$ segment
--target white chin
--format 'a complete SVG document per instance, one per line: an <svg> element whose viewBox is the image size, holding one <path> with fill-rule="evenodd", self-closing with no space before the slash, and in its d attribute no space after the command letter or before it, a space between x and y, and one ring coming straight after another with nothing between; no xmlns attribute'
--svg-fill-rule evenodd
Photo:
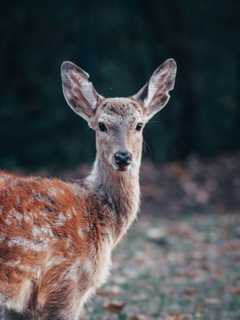
<svg viewBox="0 0 240 320"><path fill-rule="evenodd" d="M112 164L113 169L118 172L126 172L130 170L131 166L132 165L124 166L118 166L114 164Z"/></svg>

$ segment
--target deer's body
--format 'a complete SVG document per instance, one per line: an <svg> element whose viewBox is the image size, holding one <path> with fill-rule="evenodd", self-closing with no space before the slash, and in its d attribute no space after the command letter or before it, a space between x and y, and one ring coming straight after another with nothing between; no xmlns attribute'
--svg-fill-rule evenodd
<svg viewBox="0 0 240 320"><path fill-rule="evenodd" d="M134 179L127 177L118 182L119 190L113 195L99 183L102 178L94 173L81 183L67 183L57 179L50 179L34 177L19 177L1 172L0 177L0 201L1 205L0 226L0 303L19 312L35 310L40 314L44 314L45 310L54 314L55 310L59 310L59 304L67 319L77 319L82 303L106 280L111 264L111 254L112 250L136 215L139 201L138 182L138 176ZM122 202L117 199L121 193Z"/></svg>
<svg viewBox="0 0 240 320"><path fill-rule="evenodd" d="M91 127L96 130L99 123L104 123L97 132L97 156L92 172L83 182L68 183L60 180L34 177L20 177L0 171L0 305L5 308L28 314L42 320L77 320L84 303L106 279L111 265L111 251L124 234L136 216L139 206L139 171L142 149L142 132L135 133L136 123L143 122L146 117L143 104L136 97L126 98L105 99L97 94L83 72L74 65L66 63L64 68L63 81L65 97L73 109L87 119ZM159 98L166 105L166 96L173 87L168 78L164 80L168 82L167 91ZM171 60L166 66L173 68L175 64ZM90 114L94 105L94 116Z"/></svg>

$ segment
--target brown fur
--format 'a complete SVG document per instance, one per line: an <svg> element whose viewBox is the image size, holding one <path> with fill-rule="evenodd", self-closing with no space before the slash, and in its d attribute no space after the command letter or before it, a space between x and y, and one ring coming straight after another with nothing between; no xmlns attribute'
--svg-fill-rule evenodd
<svg viewBox="0 0 240 320"><path fill-rule="evenodd" d="M0 171L0 306L43 320L77 320L85 302L106 279L111 265L111 252L127 230L135 218L139 207L140 198L139 181L139 172L142 150L142 130L136 130L137 123L145 124L151 115L145 101L155 101L150 107L155 114L158 103L159 111L167 101L161 97L169 98L168 91L172 90L175 73L175 63L168 61L154 73L149 84L148 98L140 97L144 90L131 98L104 98L98 94L88 79L88 75L78 67L68 62L63 65L62 70L63 88L66 99L74 111L84 117L96 132L97 155L92 172L82 183L68 183L55 178L51 179L35 177L22 177ZM120 150L131 152L132 160L123 173L114 161L114 154ZM99 128L99 122L104 122L107 129L104 133Z"/></svg>
<svg viewBox="0 0 240 320"><path fill-rule="evenodd" d="M108 206L102 207L102 199L92 192L73 184L63 182L57 179L23 178L1 173L0 178L1 182L0 195L1 210L0 221L0 232L1 236L0 249L0 295L11 302L12 306L19 297L22 285L25 281L30 280L32 284L28 302L21 310L37 310L42 314L46 308L52 311L59 308L59 301L64 301L65 305L69 304L69 294L76 290L80 301L85 292L99 284L90 282L97 277L98 269L98 257L104 247L109 241L108 229L110 214ZM72 267L79 259L80 263L76 270L76 278L69 275ZM84 271L85 266L89 267ZM80 274L78 279L78 270Z"/></svg>

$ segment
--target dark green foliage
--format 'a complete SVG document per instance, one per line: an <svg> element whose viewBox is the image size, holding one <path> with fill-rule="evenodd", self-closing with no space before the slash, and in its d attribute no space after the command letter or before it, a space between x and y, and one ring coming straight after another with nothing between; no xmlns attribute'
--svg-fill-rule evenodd
<svg viewBox="0 0 240 320"><path fill-rule="evenodd" d="M80 162L94 160L94 135L90 133L85 122L72 113L67 107L62 95L59 68L62 60L72 60L90 73L91 78L99 92L106 96L125 96L135 93L145 82L157 66L166 58L173 57L177 60L179 66L176 85L169 106L151 122L146 130L146 141L148 145L146 155L155 161L162 161L186 157L192 152L209 157L221 152L238 150L240 146L240 113L239 100L240 48L238 41L240 26L239 18L240 6L239 1L180 1L176 0L130 1L63 1L36 2L28 1L12 1L1 5L0 78L1 87L0 104L0 132L1 136L0 157L0 166L5 168L22 167L63 167L76 165Z"/></svg>

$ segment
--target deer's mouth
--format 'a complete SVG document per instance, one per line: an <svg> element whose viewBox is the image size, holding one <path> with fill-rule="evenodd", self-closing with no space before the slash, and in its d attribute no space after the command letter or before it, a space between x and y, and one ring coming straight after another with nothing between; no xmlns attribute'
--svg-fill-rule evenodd
<svg viewBox="0 0 240 320"><path fill-rule="evenodd" d="M116 170L121 172L125 172L129 170L130 166L128 165L118 165Z"/></svg>
<svg viewBox="0 0 240 320"><path fill-rule="evenodd" d="M126 172L130 170L131 166L132 165L117 164L114 162L113 161L112 166L114 170L114 171L119 172Z"/></svg>

